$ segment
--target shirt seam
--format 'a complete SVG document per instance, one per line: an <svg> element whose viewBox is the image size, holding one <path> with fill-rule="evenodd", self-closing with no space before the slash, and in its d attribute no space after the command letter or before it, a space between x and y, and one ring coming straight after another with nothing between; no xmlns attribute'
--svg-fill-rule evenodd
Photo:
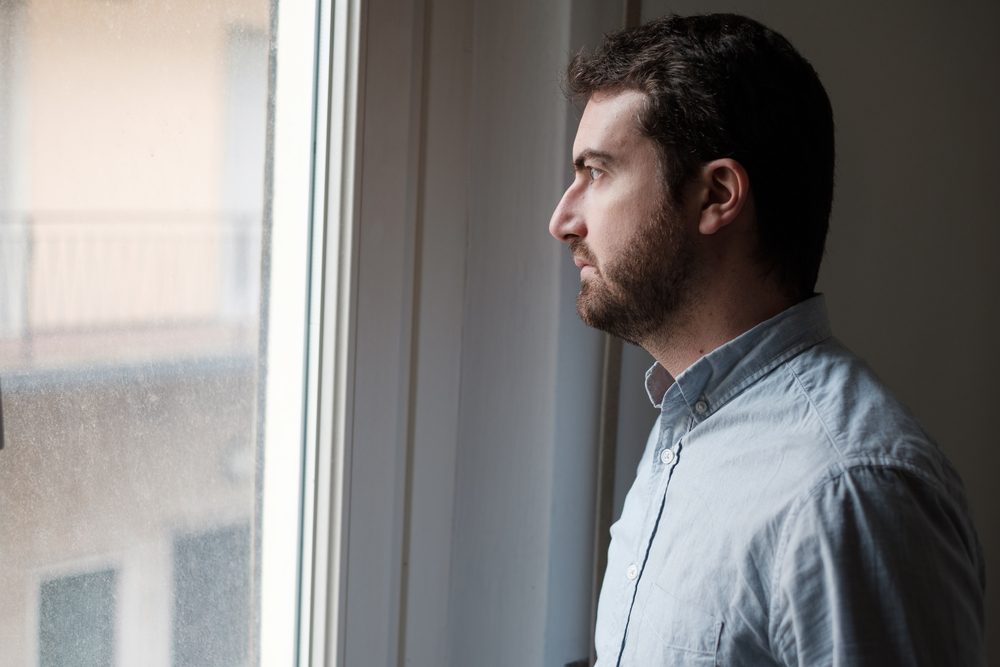
<svg viewBox="0 0 1000 667"><path fill-rule="evenodd" d="M804 340L783 350L763 364L755 371L749 374L742 380L736 383L715 401L709 394L707 397L713 414L744 391L761 380L762 378L775 371L780 367L811 348L830 339L830 334L821 337ZM703 420L709 418L709 414Z"/></svg>
<svg viewBox="0 0 1000 667"><path fill-rule="evenodd" d="M807 402L811 410L815 415L823 431L831 445L841 459L845 459L845 454L838 445L835 437L824 418L822 413L813 400L811 395L800 376L789 363L787 370L791 375L800 391Z"/></svg>

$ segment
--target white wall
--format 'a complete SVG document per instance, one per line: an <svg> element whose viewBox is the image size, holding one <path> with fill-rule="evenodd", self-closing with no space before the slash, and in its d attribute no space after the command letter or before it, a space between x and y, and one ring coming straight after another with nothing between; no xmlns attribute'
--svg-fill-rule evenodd
<svg viewBox="0 0 1000 667"><path fill-rule="evenodd" d="M461 388L450 604L450 665L559 665L588 656L591 638L589 626L592 526L600 368L600 337L579 325L572 306L578 283L565 250L547 235L546 222L569 176L568 110L558 84L572 45L574 26L584 31L600 20L573 13L587 11L588 3L478 2L474 7L471 58L469 228L462 350ZM618 16L612 15L608 28L617 26Z"/></svg>
<svg viewBox="0 0 1000 667"><path fill-rule="evenodd" d="M559 83L570 52L620 24L620 2L464 2L460 0L374 0L368 4L359 257L354 429L352 434L345 661L346 665L561 665L587 656L591 646L590 600L601 337L579 323L572 306L579 282L565 249L547 235L547 220L570 176L570 146L576 115L562 95Z"/></svg>

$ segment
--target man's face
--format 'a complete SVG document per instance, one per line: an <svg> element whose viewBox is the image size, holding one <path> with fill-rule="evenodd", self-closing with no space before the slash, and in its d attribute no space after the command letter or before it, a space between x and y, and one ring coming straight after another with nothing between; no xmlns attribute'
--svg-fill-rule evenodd
<svg viewBox="0 0 1000 667"><path fill-rule="evenodd" d="M645 97L637 91L594 94L586 105L573 147L575 177L553 213L548 230L554 237L568 244L581 274L581 288L577 300L577 311L586 324L638 344L655 332L669 326L689 297L695 246L682 214L667 202L655 142L639 133L637 117Z"/></svg>

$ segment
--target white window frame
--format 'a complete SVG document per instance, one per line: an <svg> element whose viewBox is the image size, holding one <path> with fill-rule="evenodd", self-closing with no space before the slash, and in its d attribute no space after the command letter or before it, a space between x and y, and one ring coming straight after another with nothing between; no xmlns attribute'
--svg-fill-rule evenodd
<svg viewBox="0 0 1000 667"><path fill-rule="evenodd" d="M261 574L260 665L285 664L294 653L296 665L397 665L414 649L405 629L416 601L409 598L408 562L417 541L424 546L422 557L448 560L451 539L411 534L416 429L417 285L426 268L421 266L422 221L421 176L425 168L427 23L431 5L424 0L320 0L313 9L278 5L271 230L271 300L268 318L261 525ZM464 259L464 207L460 198L448 215L456 218L433 232L447 236L446 264L461 271ZM422 499L422 512L443 510L445 531L450 523L450 493L445 499ZM461 306L448 302L450 323L443 338L458 343ZM457 405L457 369L441 385ZM293 93L306 90L302 72L317 72L309 95ZM447 588L447 568L434 569L435 585ZM446 601L436 596L434 613L445 614ZM446 172L461 180L460 165ZM301 39L303 34L316 34L315 42ZM308 298L299 296L308 279ZM440 470L446 484L453 472Z"/></svg>
<svg viewBox="0 0 1000 667"><path fill-rule="evenodd" d="M314 665L337 664L344 592L341 585L345 475L351 399L348 383L353 367L353 308L357 217L354 211L360 31L362 12L360 0L320 0L315 3L278 2L274 16L276 53L272 66L274 99L271 117L272 145L270 240L265 387L261 468L259 665L283 664Z"/></svg>

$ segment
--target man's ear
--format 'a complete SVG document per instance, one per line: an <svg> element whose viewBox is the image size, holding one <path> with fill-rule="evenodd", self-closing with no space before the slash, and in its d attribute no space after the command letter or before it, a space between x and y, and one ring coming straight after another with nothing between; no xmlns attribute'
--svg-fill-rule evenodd
<svg viewBox="0 0 1000 667"><path fill-rule="evenodd" d="M747 205L751 195L749 177L744 167L732 158L719 158L701 166L701 179L703 198L698 230L702 234L709 235L714 234L734 222Z"/></svg>

